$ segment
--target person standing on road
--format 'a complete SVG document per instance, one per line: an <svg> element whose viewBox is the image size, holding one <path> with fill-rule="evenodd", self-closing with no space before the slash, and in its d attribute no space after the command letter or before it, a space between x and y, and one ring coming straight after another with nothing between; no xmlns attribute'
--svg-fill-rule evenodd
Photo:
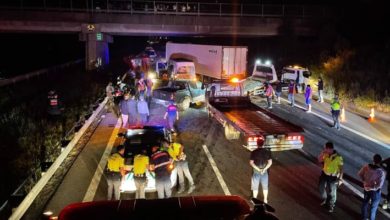
<svg viewBox="0 0 390 220"><path fill-rule="evenodd" d="M274 92L272 85L269 83L267 82L265 83L266 89L265 95L267 99L267 105L268 109L272 109L272 99Z"/></svg>
<svg viewBox="0 0 390 220"><path fill-rule="evenodd" d="M175 132L175 130L174 125L177 120L179 120L179 113L177 108L173 101L170 101L170 103L167 108L166 112L164 116L164 119L167 119L168 123L168 129L173 132Z"/></svg>
<svg viewBox="0 0 390 220"><path fill-rule="evenodd" d="M280 81L278 81L276 85L275 92L277 100L277 104L280 104L281 97L282 91L282 85Z"/></svg>
<svg viewBox="0 0 390 220"><path fill-rule="evenodd" d="M158 146L155 146L151 148L153 153L151 157L151 170L155 172L156 187L159 199L168 198L172 197L171 196L172 192L171 186L172 187L170 176L171 176L172 166L173 161L172 160L170 156L167 151L160 150Z"/></svg>
<svg viewBox="0 0 390 220"><path fill-rule="evenodd" d="M311 113L311 102L312 94L312 90L310 86L311 85L307 85L306 87L305 96L305 102L307 107L307 111L305 112L310 113Z"/></svg>
<svg viewBox="0 0 390 220"><path fill-rule="evenodd" d="M343 160L342 156L337 153L334 147L332 142L327 142L323 150L318 157L318 161L322 166L322 172L319 179L319 190L322 201L320 206L326 205L329 201L329 207L328 211L333 213L337 197L337 187L342 183L343 173ZM327 193L327 187L329 192L331 193Z"/></svg>
<svg viewBox="0 0 390 220"><path fill-rule="evenodd" d="M112 199L112 195L114 192L114 199L119 201L120 197L120 190L121 180L122 178L125 174L125 168L124 170L125 164L124 155L125 149L123 145L119 145L117 148L117 152L112 154L108 159L107 164L107 166L105 174L107 180L108 190L107 199L110 200Z"/></svg>
<svg viewBox="0 0 390 220"><path fill-rule="evenodd" d="M383 209L390 209L389 205L390 201L390 157L381 162L382 167L384 168L387 174L386 176L387 182L387 195L384 202L383 207Z"/></svg>
<svg viewBox="0 0 390 220"><path fill-rule="evenodd" d="M149 158L147 154L146 150L143 150L141 154L137 154L134 158L133 169L134 177L134 181L136 189L136 199L145 199L145 189L147 185L147 182L146 173L148 169L149 165Z"/></svg>
<svg viewBox="0 0 390 220"><path fill-rule="evenodd" d="M264 148L264 141L260 139L259 139L257 143L257 149L251 152L249 164L253 169L253 173L251 181L251 186L252 194L254 198L257 198L258 194L259 183L260 184L261 184L263 192L263 199L264 203L268 203L268 181L269 183L268 170L272 164L272 160L271 153L269 149Z"/></svg>
<svg viewBox="0 0 390 220"><path fill-rule="evenodd" d="M339 120L341 104L340 104L338 96L336 95L333 100L331 104L331 111L332 117L334 124L333 122L333 127L337 129L338 130L340 130L340 124Z"/></svg>
<svg viewBox="0 0 390 220"><path fill-rule="evenodd" d="M128 104L129 114L129 125L132 126L136 126L138 122L138 107L137 100L136 100L134 92L132 92L132 93L129 100L127 104Z"/></svg>
<svg viewBox="0 0 390 220"><path fill-rule="evenodd" d="M290 103L290 104L293 108L295 104L295 96L294 98L296 90L295 89L295 85L293 81L291 80L288 87L288 99Z"/></svg>
<svg viewBox="0 0 390 220"><path fill-rule="evenodd" d="M179 194L185 191L185 181L184 176L186 177L189 183L190 188L189 186L188 194L192 193L195 188L194 182L191 174L189 168L188 163L186 160L186 156L184 152L184 147L181 143L174 142L170 144L167 140L164 140L163 143L164 147L168 149L167 150L169 154L174 161L174 164L177 170L177 172L179 179L179 190L178 192Z"/></svg>
<svg viewBox="0 0 390 220"><path fill-rule="evenodd" d="M318 102L322 103L324 102L323 93L323 89L324 87L322 77L319 77L317 86L318 88Z"/></svg>
<svg viewBox="0 0 390 220"><path fill-rule="evenodd" d="M149 112L148 103L145 101L143 96L140 96L140 99L137 104L137 109L140 117L140 121L142 125L145 125L147 123L149 116Z"/></svg>
<svg viewBox="0 0 390 220"><path fill-rule="evenodd" d="M121 113L122 124L122 128L127 128L127 127L129 120L129 116L130 112L129 107L129 101L130 95L129 93L125 93L124 96L123 100L121 100L119 104L119 108Z"/></svg>
<svg viewBox="0 0 390 220"><path fill-rule="evenodd" d="M147 77L145 80L146 82L146 89L147 87L146 96L146 100L148 104L149 109L150 109L152 98L152 96L153 82L151 78Z"/></svg>
<svg viewBox="0 0 390 220"><path fill-rule="evenodd" d="M376 214L377 209L381 199L381 189L383 185L385 180L386 174L384 170L380 165L382 161L382 157L378 154L373 155L373 164L367 164L361 168L359 172L358 171L358 175L363 182L364 190L364 196L362 205L361 209L362 213L362 218L365 219L375 220ZM368 213L367 208L369 208L369 212Z"/></svg>

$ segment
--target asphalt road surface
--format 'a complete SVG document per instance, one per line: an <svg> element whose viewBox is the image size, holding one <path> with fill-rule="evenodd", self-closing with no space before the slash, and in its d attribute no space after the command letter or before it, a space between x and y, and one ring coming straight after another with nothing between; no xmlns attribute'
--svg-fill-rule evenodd
<svg viewBox="0 0 390 220"><path fill-rule="evenodd" d="M328 213L324 207L320 207L320 200L317 188L320 169L312 160L311 156L317 155L326 141L331 140L335 143L337 150L344 156L345 164L345 172L350 176L356 178L356 172L365 163L370 162L373 153L389 154L387 149L344 129L338 131L330 128L328 123L312 114L308 114L298 108L290 108L285 103L280 106L274 105L274 113L304 128L305 132L305 139L304 150L309 156L297 151L273 152L273 164L270 170L269 191L269 202L276 210L276 215L281 219L360 219L360 210L361 200L345 185L339 186L338 197L334 213ZM200 106L191 108L180 115L180 119L177 125L179 130L178 141L184 145L191 172L195 182L196 188L192 195L220 195L229 193L249 199L251 194L250 187L251 169L249 165L249 158L250 152L243 148L244 140L227 141L224 136L223 127L213 119L209 119L204 108ZM107 113L96 130L94 134L69 171L54 195L45 208L57 214L62 208L71 203L92 200L106 200L107 185L104 176L99 175L98 163L104 162L104 153L110 144L109 140L118 121L111 113ZM157 124L166 123L162 119L165 107L157 104L152 104L152 121ZM326 112L327 106L315 106L313 110ZM253 102L262 106L266 105L262 99L254 98ZM120 195L123 199L134 198L134 194L127 193ZM378 211L377 219L389 219ZM148 193L146 198L156 198L156 193ZM187 194L177 194L175 189L172 196L186 196ZM210 157L216 162L214 168L210 162ZM220 173L222 178L218 178L216 173ZM263 198L260 190L259 199ZM119 144L116 139L114 146ZM205 151L210 151L209 157Z"/></svg>

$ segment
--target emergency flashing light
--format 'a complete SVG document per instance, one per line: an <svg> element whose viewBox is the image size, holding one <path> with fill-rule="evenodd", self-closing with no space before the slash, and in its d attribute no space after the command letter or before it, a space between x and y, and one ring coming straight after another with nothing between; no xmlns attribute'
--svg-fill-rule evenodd
<svg viewBox="0 0 390 220"><path fill-rule="evenodd" d="M261 64L261 60L259 59L257 59L256 62L256 64Z"/></svg>
<svg viewBox="0 0 390 220"><path fill-rule="evenodd" d="M232 83L238 83L239 81L239 79L235 77L230 80Z"/></svg>
<svg viewBox="0 0 390 220"><path fill-rule="evenodd" d="M269 60L268 59L265 63L265 65L271 65L271 61Z"/></svg>

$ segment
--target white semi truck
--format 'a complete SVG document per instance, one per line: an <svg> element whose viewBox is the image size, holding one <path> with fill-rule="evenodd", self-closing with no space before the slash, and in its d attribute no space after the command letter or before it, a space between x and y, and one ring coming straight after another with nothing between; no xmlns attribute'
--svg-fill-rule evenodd
<svg viewBox="0 0 390 220"><path fill-rule="evenodd" d="M166 58L168 61L168 72L170 73L172 78L181 79L186 79L195 77L194 73L201 79L228 79L234 76L242 76L239 78L243 78L246 76L247 56L248 47L242 46L232 46L210 45L189 44L168 42L166 45ZM178 71L180 67L182 71ZM183 63L183 66L179 63Z"/></svg>

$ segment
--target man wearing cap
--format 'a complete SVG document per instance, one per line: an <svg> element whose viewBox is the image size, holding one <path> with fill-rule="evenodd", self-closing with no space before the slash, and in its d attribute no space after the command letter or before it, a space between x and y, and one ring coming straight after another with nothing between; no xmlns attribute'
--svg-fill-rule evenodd
<svg viewBox="0 0 390 220"><path fill-rule="evenodd" d="M141 152L143 153L137 154L134 158L133 169L135 188L136 186L136 199L145 199L145 189L147 185L147 182L146 173L149 167L149 158L147 155L146 149Z"/></svg>
<svg viewBox="0 0 390 220"><path fill-rule="evenodd" d="M271 166L272 164L272 160L271 153L269 149L264 148L264 142L262 139L258 139L257 144L257 149L251 152L249 164L253 169L253 173L251 181L251 189L253 193L253 197L257 199L258 193L259 184L261 184L263 192L263 199L264 203L268 203L268 184L269 180L268 175L268 170Z"/></svg>
<svg viewBox="0 0 390 220"><path fill-rule="evenodd" d="M326 205L329 201L329 207L328 211L333 213L337 196L337 187L342 183L343 173L343 160L342 156L337 153L334 147L332 142L327 142L323 150L318 157L318 161L322 166L322 172L319 179L319 188L321 199L322 199L321 206ZM328 195L326 188L331 192Z"/></svg>
<svg viewBox="0 0 390 220"><path fill-rule="evenodd" d="M171 187L172 187L170 176L171 176L171 172L173 168L171 167L173 162L171 158L167 152L160 149L159 148L158 146L153 146L152 149L151 164L150 169L155 172L156 187L159 199L168 198L170 198L172 193Z"/></svg>
<svg viewBox="0 0 390 220"><path fill-rule="evenodd" d="M107 163L107 167L105 173L107 181L108 188L108 192L107 199L110 200L112 199L112 195L114 192L114 196L115 200L120 200L120 186L122 177L125 175L125 168L124 170L125 164L124 155L125 149L123 145L119 145L117 148L117 152L113 153L108 159Z"/></svg>

